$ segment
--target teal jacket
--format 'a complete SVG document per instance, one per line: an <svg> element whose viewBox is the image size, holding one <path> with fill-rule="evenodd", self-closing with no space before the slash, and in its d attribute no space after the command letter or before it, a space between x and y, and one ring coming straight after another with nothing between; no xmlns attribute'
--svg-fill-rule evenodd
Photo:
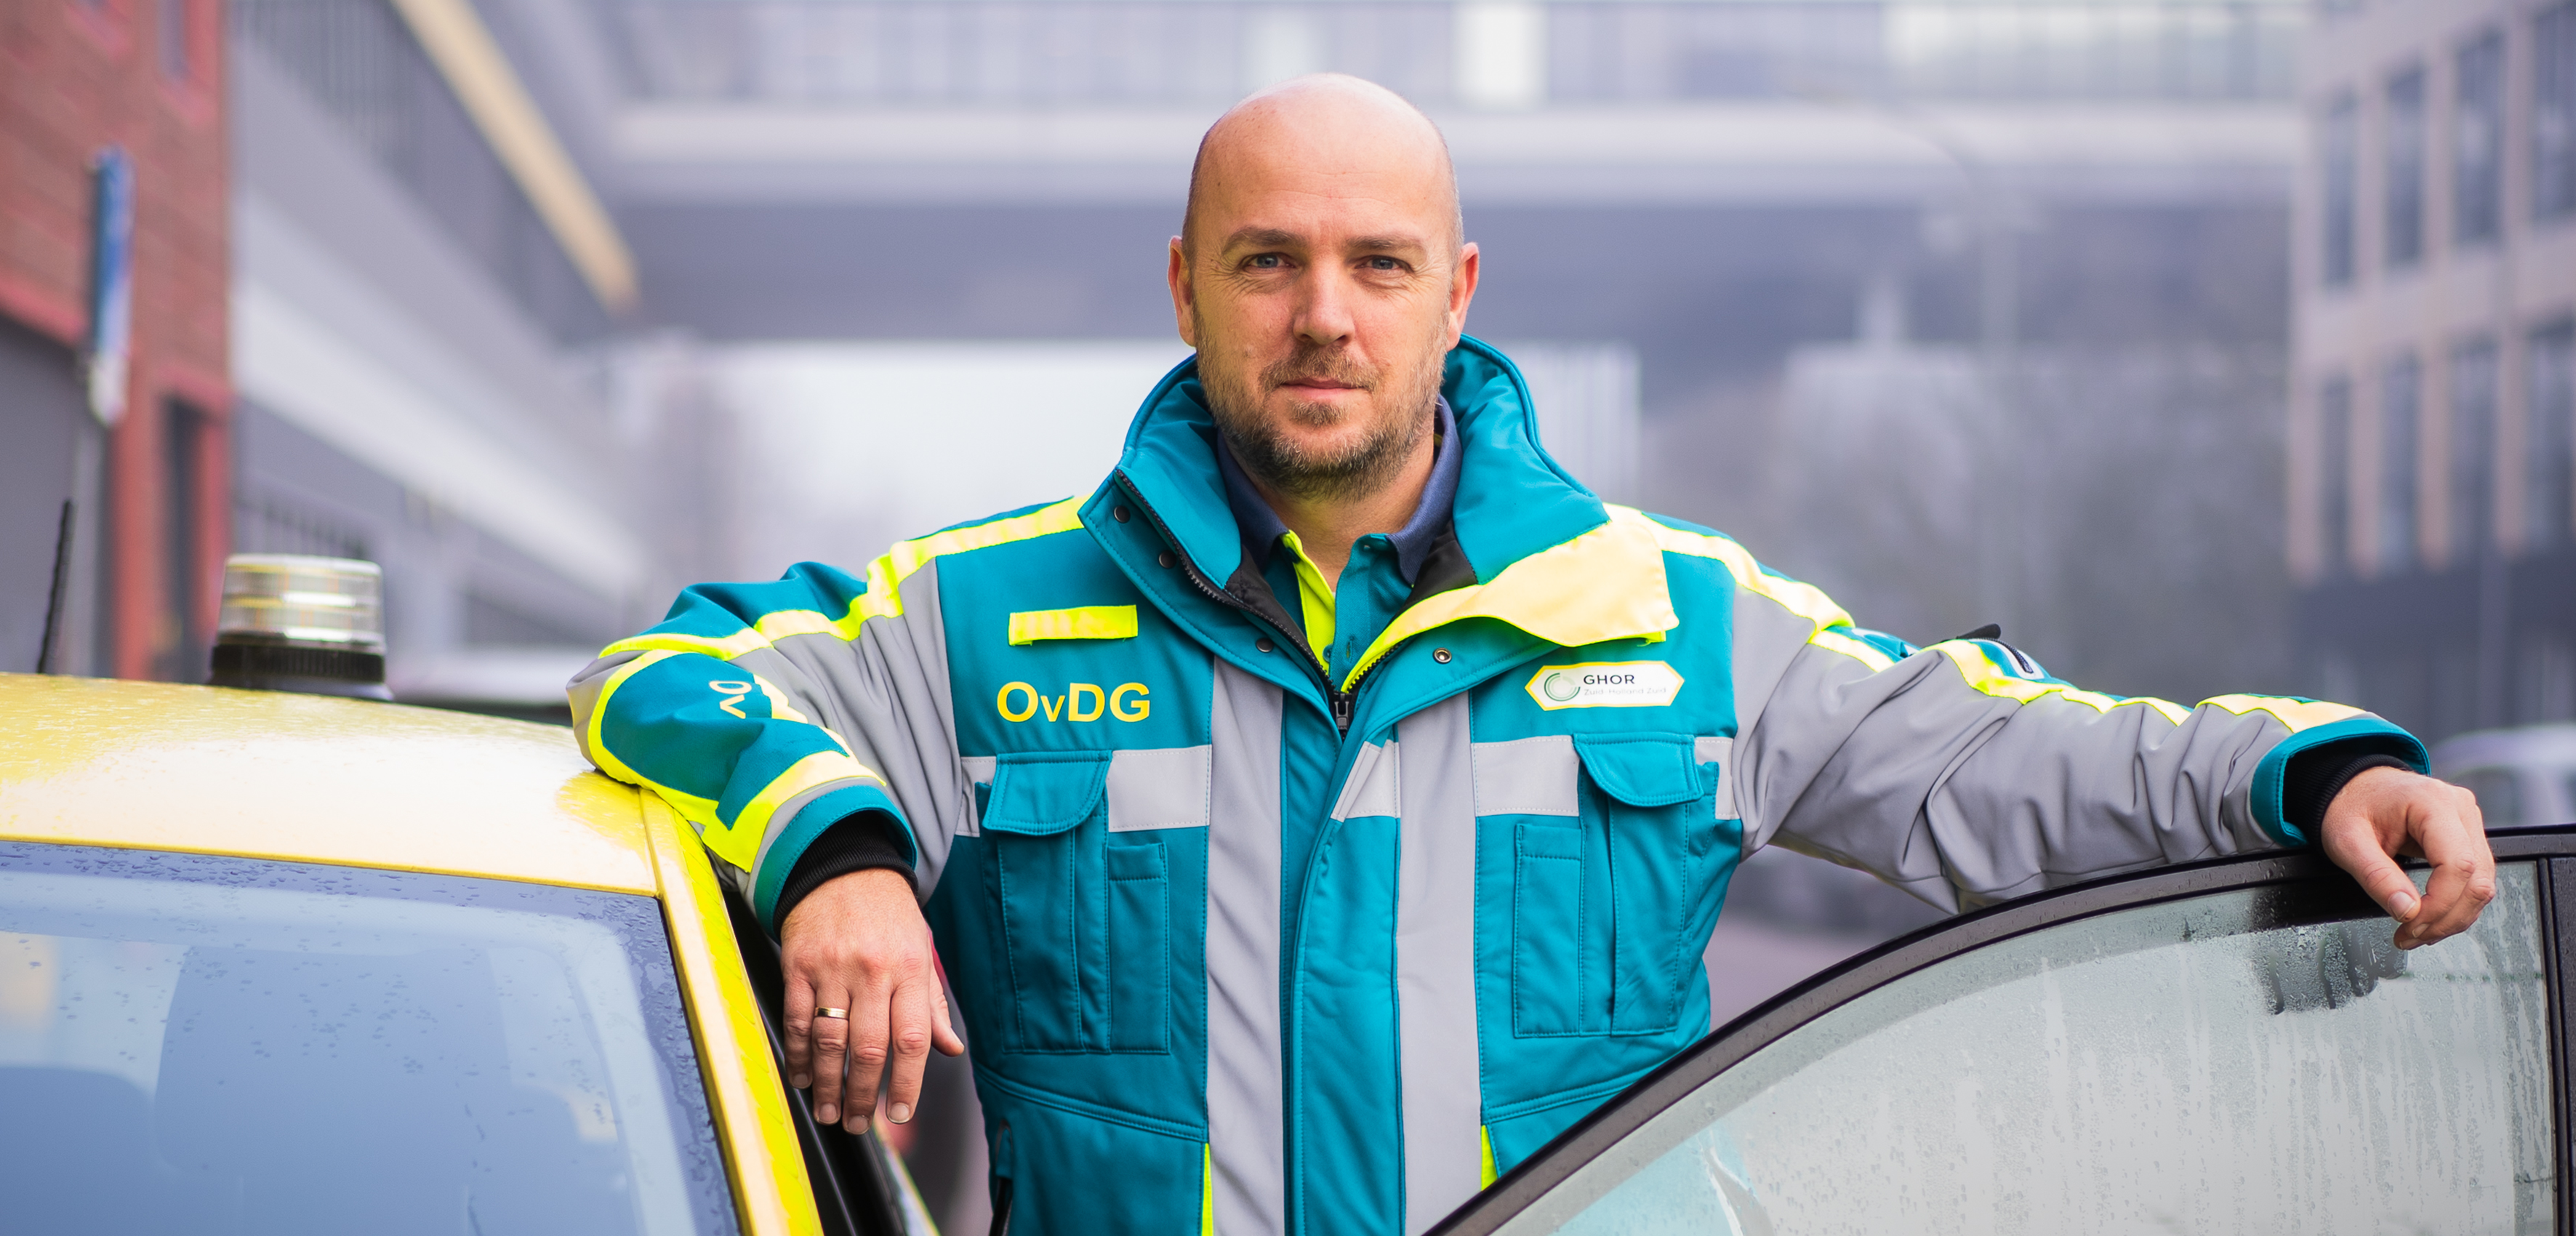
<svg viewBox="0 0 2576 1236"><path fill-rule="evenodd" d="M1416 597L1347 669L1329 680L1254 582L1216 467L1194 364L1177 367L1144 401L1116 470L1094 493L907 540L857 575L803 563L778 582L690 588L659 627L611 646L570 687L585 752L608 774L653 790L690 821L772 928L780 884L819 832L865 811L896 823L964 1017L997 1176L1013 1180L1017 1232L1419 1232L1590 1109L1707 1032L1710 1011L1701 956L1740 857L1773 841L1862 869L1952 910L2115 871L2304 841L2283 815L2282 773L2293 752L2362 736L2422 751L2387 723L2341 705L2241 695L2185 707L2081 691L1988 640L1921 647L1859 628L1819 590L1768 571L1723 534L1601 502L1540 449L1526 383L1503 355L1470 338L1450 355L1444 386L1463 445L1447 588Z"/></svg>

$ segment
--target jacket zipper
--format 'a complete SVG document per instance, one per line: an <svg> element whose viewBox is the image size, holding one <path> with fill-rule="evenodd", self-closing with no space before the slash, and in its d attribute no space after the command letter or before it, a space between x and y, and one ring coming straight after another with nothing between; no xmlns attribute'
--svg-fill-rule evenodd
<svg viewBox="0 0 2576 1236"><path fill-rule="evenodd" d="M1153 508L1143 500L1123 472L1117 474L1121 489L1173 553L1186 578L1205 597L1251 617L1290 644L1301 654L1300 663L1310 671L1327 696L1329 710L1339 735L1346 736L1354 717L1357 676L1352 679L1350 691L1337 688L1303 634L1286 630L1208 579Z"/></svg>

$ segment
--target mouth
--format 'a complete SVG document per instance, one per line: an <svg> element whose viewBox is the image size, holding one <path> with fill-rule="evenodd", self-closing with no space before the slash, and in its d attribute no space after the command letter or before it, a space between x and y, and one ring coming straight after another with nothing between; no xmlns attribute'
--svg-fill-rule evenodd
<svg viewBox="0 0 2576 1236"><path fill-rule="evenodd" d="M1328 392L1364 389L1360 384L1319 377L1293 379L1278 383L1276 389L1300 393Z"/></svg>

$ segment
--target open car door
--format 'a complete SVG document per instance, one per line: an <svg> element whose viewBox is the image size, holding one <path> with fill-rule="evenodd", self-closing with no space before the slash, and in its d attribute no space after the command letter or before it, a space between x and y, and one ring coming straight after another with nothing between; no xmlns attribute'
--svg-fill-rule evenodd
<svg viewBox="0 0 2576 1236"><path fill-rule="evenodd" d="M2576 917L2576 826L2495 834L2500 893L2471 932L2407 953L2392 948L2393 925L2339 869L2311 853L2242 857L2113 878L1964 915L1866 953L1737 1019L1568 1130L1433 1229L1436 1234L1715 1233L1739 1236L1847 1233L2375 1232L2568 1233L2566 1003L2556 964Z"/></svg>

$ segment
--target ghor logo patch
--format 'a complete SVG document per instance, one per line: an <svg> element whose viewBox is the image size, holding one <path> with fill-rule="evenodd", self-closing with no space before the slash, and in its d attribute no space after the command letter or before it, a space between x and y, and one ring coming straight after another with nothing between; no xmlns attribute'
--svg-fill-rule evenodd
<svg viewBox="0 0 2576 1236"><path fill-rule="evenodd" d="M1541 667L1528 682L1527 691L1542 710L1585 707L1658 707L1672 704L1684 680L1670 664L1658 660L1620 663L1587 663Z"/></svg>

